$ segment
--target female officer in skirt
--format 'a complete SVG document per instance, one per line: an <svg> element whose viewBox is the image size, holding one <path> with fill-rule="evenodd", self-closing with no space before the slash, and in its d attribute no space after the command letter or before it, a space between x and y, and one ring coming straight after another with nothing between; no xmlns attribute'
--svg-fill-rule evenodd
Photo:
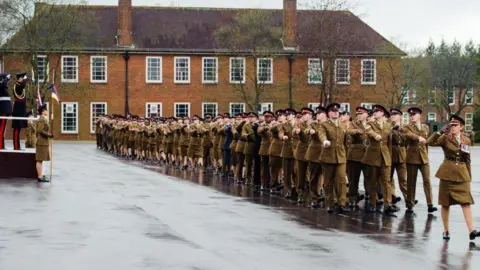
<svg viewBox="0 0 480 270"><path fill-rule="evenodd" d="M427 145L437 146L441 146L443 150L445 158L443 162L440 166L435 176L440 179L439 192L439 203L442 207L441 215L444 227L443 239L450 240L449 225L449 216L450 206L455 205L461 205L466 223L470 233L469 238L473 241L480 233L474 230L470 205L475 204L471 194L471 179L470 150L471 142L467 137L462 134L464 128L465 122L462 118L453 114L450 118L450 124L445 126L438 132L430 136L426 142Z"/></svg>
<svg viewBox="0 0 480 270"><path fill-rule="evenodd" d="M50 127L48 121L48 112L46 109L46 104L40 106L38 110L40 117L38 121L36 127L37 132L36 155L36 165L38 180L40 182L49 182L49 180L44 177L42 173L42 169L43 161L50 161L50 154L49 150L50 140L54 136L51 134Z"/></svg>

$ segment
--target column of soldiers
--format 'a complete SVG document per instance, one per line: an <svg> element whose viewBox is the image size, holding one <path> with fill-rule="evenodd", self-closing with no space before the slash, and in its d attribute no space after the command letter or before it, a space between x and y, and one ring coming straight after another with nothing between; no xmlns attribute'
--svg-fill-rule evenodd
<svg viewBox="0 0 480 270"><path fill-rule="evenodd" d="M324 206L330 214L336 211L342 213L359 209L358 204L365 199L365 211L373 213L381 212L381 204L385 215L400 211L396 204L404 198L407 213L413 213L413 208L419 202L415 200L417 172L422 173L423 183L429 213L438 211L432 202L432 191L427 147L425 143L429 133L428 126L420 122L422 110L416 106L408 109L412 124L402 124L402 111L394 108L389 110L380 105L375 105L372 110L357 106L355 121L345 112L341 113L339 103L333 103L325 107L318 106L315 111L306 107L298 112L291 108L274 112L267 111L260 115L253 112L232 116L227 113L215 116L208 114L203 119L196 114L192 117L142 118L135 116L105 115L100 117L96 123L97 148L127 159L156 163L182 170L192 170L205 173L210 166L216 176L231 178L238 184L251 185L263 192L278 195L283 193L285 198L296 201L300 204L307 202L314 209ZM394 180L395 173L402 196L396 197ZM358 193L362 175L365 194Z"/></svg>

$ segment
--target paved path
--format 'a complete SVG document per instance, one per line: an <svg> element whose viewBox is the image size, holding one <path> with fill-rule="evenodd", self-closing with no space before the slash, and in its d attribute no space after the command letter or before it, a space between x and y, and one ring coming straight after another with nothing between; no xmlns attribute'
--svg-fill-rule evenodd
<svg viewBox="0 0 480 270"><path fill-rule="evenodd" d="M47 184L18 180L4 180L0 182L0 269L74 270L79 269L242 269L346 269L350 270L359 269L476 269L480 263L480 251L469 246L468 233L459 207L452 211L452 240L445 246L441 238L442 228L440 214L428 217L420 179L418 190L419 202L415 217L404 216L404 206L396 219L355 212L344 216L329 215L323 210L316 211L294 205L279 197L262 195L247 188L226 183L210 173L202 174L169 170L121 160L99 151L90 143L55 143L54 182ZM474 167L473 197L479 199L480 149L476 148L473 155ZM431 149L432 176L441 161L440 149ZM475 222L480 229L480 213L474 205ZM434 199L437 200L438 180L433 179Z"/></svg>

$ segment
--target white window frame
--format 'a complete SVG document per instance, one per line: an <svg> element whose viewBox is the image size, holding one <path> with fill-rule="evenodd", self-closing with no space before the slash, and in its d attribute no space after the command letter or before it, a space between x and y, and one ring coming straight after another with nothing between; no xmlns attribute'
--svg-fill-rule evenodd
<svg viewBox="0 0 480 270"><path fill-rule="evenodd" d="M77 102L61 102L61 134L78 134L79 132L79 128L78 130L79 124L79 103ZM64 128L65 128L64 123L64 116L65 118L64 111L64 105L68 106L69 105L74 105L76 106L75 125L76 123L75 130L76 131L65 131Z"/></svg>
<svg viewBox="0 0 480 270"><path fill-rule="evenodd" d="M473 105L474 93L474 91L472 87L470 88L468 88L465 93L465 105ZM469 92L471 93L470 97L471 101L470 99L471 102L467 102Z"/></svg>
<svg viewBox="0 0 480 270"><path fill-rule="evenodd" d="M474 113L470 112L469 113L465 113L465 131L468 132L473 130Z"/></svg>
<svg viewBox="0 0 480 270"><path fill-rule="evenodd" d="M62 55L61 58L61 82L68 83L78 83L79 81L79 57L74 55ZM73 79L65 79L64 76L65 75L64 68L64 59L66 58L74 58L75 60L76 66L74 67L76 76L75 77L77 78Z"/></svg>
<svg viewBox="0 0 480 270"><path fill-rule="evenodd" d="M433 90L429 90L428 97L428 104L432 105L436 103L436 97L437 93L436 89L431 89Z"/></svg>
<svg viewBox="0 0 480 270"><path fill-rule="evenodd" d="M350 59L340 58L339 59L335 59L334 71L335 81L336 84L347 85L351 84L350 83L351 75L351 70L350 72L351 67L350 63ZM347 61L348 65L348 70L347 81L345 82L340 82L336 79L338 79L337 74L337 65L338 61Z"/></svg>
<svg viewBox="0 0 480 270"><path fill-rule="evenodd" d="M163 59L162 57L148 56L147 56L145 60L145 79L147 84L163 83ZM152 59L159 60L159 79L157 80L153 80L149 79L149 60L151 60Z"/></svg>
<svg viewBox="0 0 480 270"><path fill-rule="evenodd" d="M262 103L258 104L260 105L260 111L258 111L259 114L263 114L263 112L268 111L273 111L273 103L271 102L265 102L267 103ZM270 106L270 108L265 110L263 110L263 106Z"/></svg>
<svg viewBox="0 0 480 270"><path fill-rule="evenodd" d="M364 85L376 85L377 74L377 64L376 59L362 59L361 62L361 84ZM363 74L364 68L364 62L368 62L366 61L372 61L374 65L373 76L374 78L373 82L365 82L364 79L364 72Z"/></svg>
<svg viewBox="0 0 480 270"><path fill-rule="evenodd" d="M174 67L173 65L174 71L173 75L174 77L174 83L179 84L187 84L191 82L191 62L190 57L186 56L177 56L179 57L174 57ZM187 59L188 69L188 79L186 80L177 80L177 60L181 60L182 59Z"/></svg>
<svg viewBox="0 0 480 270"><path fill-rule="evenodd" d="M230 65L229 72L229 80L231 84L244 84L246 81L246 61L245 57L230 57L229 62L229 67ZM242 60L243 64L242 77L242 81L233 81L232 78L233 65L232 64L233 60Z"/></svg>
<svg viewBox="0 0 480 270"><path fill-rule="evenodd" d="M410 116L408 112L403 112L402 115L402 123L405 124L409 124L410 122Z"/></svg>
<svg viewBox="0 0 480 270"><path fill-rule="evenodd" d="M236 105L241 104L243 107L243 112L240 113L245 113L246 109L246 105L245 103L237 102L232 102L230 103L229 104L229 112L231 116L235 117L237 115L234 115L232 109L232 105Z"/></svg>
<svg viewBox="0 0 480 270"><path fill-rule="evenodd" d="M407 89L403 89L405 90L402 90L402 94L403 96L402 101L402 105L408 105L410 101L409 98L410 93L408 92L411 92Z"/></svg>
<svg viewBox="0 0 480 270"><path fill-rule="evenodd" d="M202 83L205 84L214 84L218 83L218 57L202 57ZM215 79L213 80L205 80L205 60L215 60Z"/></svg>
<svg viewBox="0 0 480 270"><path fill-rule="evenodd" d="M191 113L191 103L187 102L175 102L174 105L174 117L180 117L177 114L177 105L188 105L188 112L187 117L190 117Z"/></svg>
<svg viewBox="0 0 480 270"><path fill-rule="evenodd" d="M322 103L308 103L307 106L308 107L314 111L316 111L316 108L322 105L320 104Z"/></svg>
<svg viewBox="0 0 480 270"><path fill-rule="evenodd" d="M107 114L108 108L107 102L90 102L90 134L95 134L96 124L94 121L93 116L93 111L94 105L104 105L105 109L104 112L105 110L104 114Z"/></svg>
<svg viewBox="0 0 480 270"><path fill-rule="evenodd" d="M351 111L350 103L340 103L340 110L343 111L345 111L349 113L350 115ZM343 107L343 110L342 109Z"/></svg>
<svg viewBox="0 0 480 270"><path fill-rule="evenodd" d="M372 103L361 103L360 106L365 108L369 110L372 110L374 105L376 104Z"/></svg>
<svg viewBox="0 0 480 270"><path fill-rule="evenodd" d="M273 64L273 58L257 58L257 64L256 62L257 68L257 83L262 84L272 84L273 82L273 75L274 69ZM270 76L269 80L263 81L260 80L260 61L270 61Z"/></svg>
<svg viewBox="0 0 480 270"><path fill-rule="evenodd" d="M37 59L35 60L37 64L37 72L38 70L38 58L45 58L46 60L46 68L45 66L46 72L44 80L38 80L41 82L48 82L49 80L49 65L48 56L46 55L37 55ZM36 78L35 77L35 73L33 67L32 68L32 79ZM3 70L2 68L1 70Z"/></svg>
<svg viewBox="0 0 480 270"><path fill-rule="evenodd" d="M414 89L412 91L412 99L411 104L417 104L416 100L417 98L417 91L418 90Z"/></svg>
<svg viewBox="0 0 480 270"><path fill-rule="evenodd" d="M218 114L219 110L218 103L214 102L203 102L202 105L202 118L205 118L205 112L206 114L205 107L203 106L208 105L215 105L215 112L213 113L213 117L216 117Z"/></svg>
<svg viewBox="0 0 480 270"><path fill-rule="evenodd" d="M150 108L154 106L155 106L159 109L156 110L159 110L158 115L160 117L164 116L163 115L163 104L160 102L149 102L145 103L145 118L149 118L151 117L151 113L149 113L149 106Z"/></svg>
<svg viewBox="0 0 480 270"><path fill-rule="evenodd" d="M427 116L427 121L431 121L436 122L437 120L437 114L433 112L429 112ZM434 115L433 116L433 117L430 116Z"/></svg>
<svg viewBox="0 0 480 270"><path fill-rule="evenodd" d="M449 106L453 106L455 105L456 93L455 94L456 90L457 89L453 89L452 91L453 95L453 99L452 97L453 103L451 103L449 102ZM449 101L449 99L450 93L448 90L447 95L447 101Z"/></svg>
<svg viewBox="0 0 480 270"><path fill-rule="evenodd" d="M317 58L309 58L307 64L308 68L307 75L307 80L308 84L321 84L323 81L323 68L324 64L323 63L323 59ZM318 61L320 65L320 71L319 69L320 75L319 73L320 80L318 81L313 81L312 78L312 73L317 72L314 70L312 70L313 63L310 63L314 61Z"/></svg>
<svg viewBox="0 0 480 270"><path fill-rule="evenodd" d="M91 83L107 83L108 81L108 57L106 56L95 55L90 57L90 79ZM93 75L93 59L96 58L100 58L104 59L105 63L104 70L105 68L105 79L103 80L94 80Z"/></svg>

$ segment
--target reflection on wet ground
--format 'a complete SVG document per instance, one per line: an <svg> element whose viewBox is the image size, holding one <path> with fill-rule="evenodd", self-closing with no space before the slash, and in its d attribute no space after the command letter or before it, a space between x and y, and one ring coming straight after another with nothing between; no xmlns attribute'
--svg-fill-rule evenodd
<svg viewBox="0 0 480 270"><path fill-rule="evenodd" d="M279 197L261 193L248 187L237 185L210 172L183 171L119 159L97 150L92 143L56 143L55 170L52 184L47 184L18 180L1 180L0 185L0 209L4 217L0 221L0 269L157 269L294 269L318 267L345 269L403 269L475 269L480 262L480 249L468 241L468 234L460 208L452 210L451 223L452 240L447 244L441 239L442 225L440 212L428 216L421 180L418 181L418 203L415 216L405 215L403 201L399 205L402 209L396 217L368 214L361 211L339 215L330 215L323 209L313 210ZM442 156L438 149L432 149L430 153L432 173L438 168ZM473 174L478 175L480 152L477 147L473 152ZM477 199L480 191L479 180L472 181L472 195ZM432 178L435 201L439 182ZM23 260L29 256L40 256L36 261ZM480 220L478 214L475 221L480 228Z"/></svg>

